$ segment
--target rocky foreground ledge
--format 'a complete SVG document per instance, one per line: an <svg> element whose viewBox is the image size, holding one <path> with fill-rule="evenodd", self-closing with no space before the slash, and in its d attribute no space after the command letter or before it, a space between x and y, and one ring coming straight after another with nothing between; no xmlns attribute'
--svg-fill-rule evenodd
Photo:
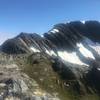
<svg viewBox="0 0 100 100"><path fill-rule="evenodd" d="M26 74L23 72L22 71L21 67L17 65L12 56L8 56L3 54L0 54L0 100L60 100L57 96L56 98L56 93L55 96L41 89L39 85L35 80L31 78Z"/></svg>

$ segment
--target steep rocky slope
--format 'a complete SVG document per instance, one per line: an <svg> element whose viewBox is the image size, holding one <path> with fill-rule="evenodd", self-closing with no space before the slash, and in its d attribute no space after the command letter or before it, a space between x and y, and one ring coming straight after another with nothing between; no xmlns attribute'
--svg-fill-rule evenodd
<svg viewBox="0 0 100 100"><path fill-rule="evenodd" d="M31 34L23 33L20 34L14 38L6 41L4 43L1 47L1 52L2 52L8 56L11 56L13 60L20 69L21 67L21 72L18 73L22 73L22 72L26 74L30 77L30 82L32 78L36 81L42 90L47 91L44 93L48 93L52 98L51 100L56 99L67 100L99 100L100 90L100 76L99 78L100 70L100 23L96 21L87 21L83 23L79 21L75 21L75 22L66 23L66 24L62 23L60 24L54 25L54 27L46 33L44 33L43 37L35 33ZM13 79L17 81L17 78ZM15 70L14 74L16 72L16 68ZM11 75L13 74L12 72ZM20 77L22 76L17 76ZM33 91L34 93L34 88Z"/></svg>

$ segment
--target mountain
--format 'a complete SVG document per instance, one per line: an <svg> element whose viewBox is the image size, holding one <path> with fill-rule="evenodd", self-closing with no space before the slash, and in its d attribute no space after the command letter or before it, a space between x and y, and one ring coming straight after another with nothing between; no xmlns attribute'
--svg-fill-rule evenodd
<svg viewBox="0 0 100 100"><path fill-rule="evenodd" d="M56 24L52 29L45 33L41 36L35 33L22 33L12 39L10 39L4 42L1 46L1 53L6 54L9 59L8 55L9 56L10 55L18 65L18 66L22 68L23 72L27 74L30 77L36 80L37 83L39 83L40 87L49 93L50 91L50 94L55 93L53 94L57 93L57 97L61 100L67 100L65 99L72 100L99 100L100 90L100 38L100 22L96 21L85 21L87 22L83 23L80 21L72 21L74 22ZM79 97L82 96L81 98Z"/></svg>

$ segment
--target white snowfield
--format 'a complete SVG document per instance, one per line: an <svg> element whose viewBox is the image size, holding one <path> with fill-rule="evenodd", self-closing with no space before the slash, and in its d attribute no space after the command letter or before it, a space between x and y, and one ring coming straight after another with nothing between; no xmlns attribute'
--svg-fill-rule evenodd
<svg viewBox="0 0 100 100"><path fill-rule="evenodd" d="M60 31L58 29L54 29L49 32L56 33Z"/></svg>
<svg viewBox="0 0 100 100"><path fill-rule="evenodd" d="M84 24L85 24L85 21L84 20L80 21Z"/></svg>
<svg viewBox="0 0 100 100"><path fill-rule="evenodd" d="M40 52L40 50L39 50L32 46L32 47L29 48L34 52Z"/></svg>
<svg viewBox="0 0 100 100"><path fill-rule="evenodd" d="M61 52L63 51L58 51L58 56L63 60L67 62L69 62L75 64L84 65L88 66L88 65L82 62L76 54L76 52L68 53L70 52L65 51Z"/></svg>
<svg viewBox="0 0 100 100"><path fill-rule="evenodd" d="M92 52L88 50L88 49L84 47L82 43L78 43L77 45L79 48L79 50L82 54L84 56L88 58L88 57L94 59L95 59L95 58L92 53Z"/></svg>
<svg viewBox="0 0 100 100"><path fill-rule="evenodd" d="M68 53L70 52L64 51L58 51L58 56L63 60L71 63L76 64L82 65L89 66L89 65L85 63L81 60L80 59L76 53L77 52ZM82 43L76 45L79 47L79 50L83 56L87 58L91 58L95 60L95 58L92 52L93 51L90 51L86 48L84 47ZM92 48L100 55L100 44L99 45L95 45L93 46L92 44Z"/></svg>
<svg viewBox="0 0 100 100"><path fill-rule="evenodd" d="M65 50L61 51L59 49L56 53L52 50L49 50L45 48L44 49L46 54L48 54L50 56L55 56L55 57L59 56L60 58L61 59L66 62L70 62L69 63L82 65L89 66L89 65L85 63L81 60L80 59L78 55L77 56L77 51L72 52L70 53ZM77 45L78 49L83 56L87 58L90 58L95 60L95 58L92 52L93 51L88 50L82 43L77 43ZM86 38L85 43L87 43L87 45L93 49L100 55L100 44L98 43L96 43L96 44L88 39L87 40ZM32 47L29 48L34 52L40 52L40 50L32 46ZM55 31L57 31L56 29Z"/></svg>

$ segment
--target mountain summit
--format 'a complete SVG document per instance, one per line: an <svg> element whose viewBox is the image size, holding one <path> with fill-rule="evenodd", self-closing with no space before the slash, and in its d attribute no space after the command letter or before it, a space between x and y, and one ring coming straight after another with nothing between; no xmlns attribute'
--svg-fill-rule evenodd
<svg viewBox="0 0 100 100"><path fill-rule="evenodd" d="M47 63L46 60L51 61L50 62L52 70L53 68L54 73L56 73L60 80L61 81L56 81L60 84L59 87L63 85L64 90L62 89L59 91L73 91L73 94L83 95L88 94L93 94L99 95L100 89L100 40L100 22L96 21L87 21L83 23L84 22L78 21L72 21L74 22L56 24L52 29L45 33L41 36L35 33L22 33L12 39L10 39L4 42L0 48L2 53L13 56L23 55L27 55L29 56L25 58L31 63L30 66L34 66L37 65L37 67L30 67L26 70L26 74L29 70L28 76L29 74L29 77L31 72L31 77L34 77L36 74L32 75L40 65L38 64L42 61L40 59L46 59L42 60ZM45 72L46 75L50 74L52 77L52 73L47 73ZM60 97L61 92L59 92L57 97ZM65 97L60 100L66 100L66 95ZM43 78L48 76L43 76L41 80L43 80ZM44 68L44 69L48 70L48 67ZM43 82L45 83L46 78ZM37 74L38 73L40 71L38 70ZM55 87L56 88L55 90L59 89ZM98 99L93 99L96 100L100 100ZM37 82L39 82L37 78ZM50 87L54 88L53 86ZM40 73L44 73L42 72L40 72ZM75 99L76 98L72 99L75 100Z"/></svg>

